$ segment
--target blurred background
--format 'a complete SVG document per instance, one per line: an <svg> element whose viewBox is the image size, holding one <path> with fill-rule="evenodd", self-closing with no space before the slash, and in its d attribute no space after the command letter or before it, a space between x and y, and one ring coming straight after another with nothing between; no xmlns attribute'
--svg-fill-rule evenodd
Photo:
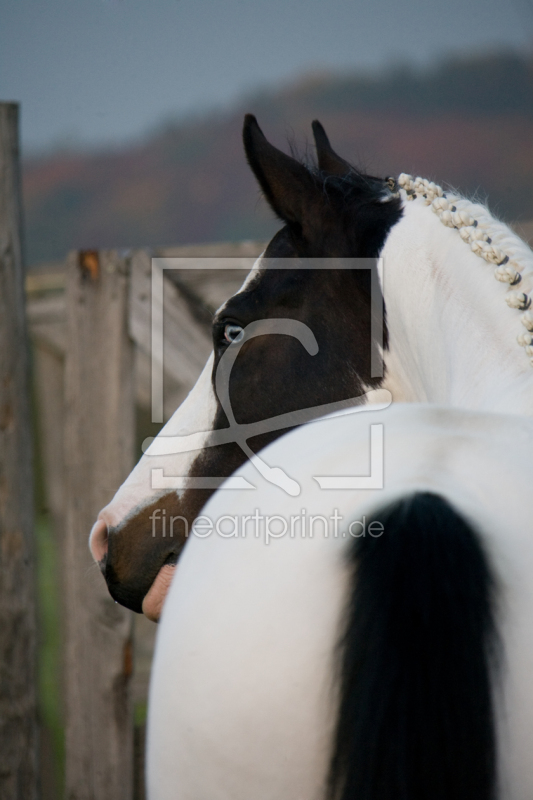
<svg viewBox="0 0 533 800"><path fill-rule="evenodd" d="M244 157L240 136L244 112L254 113L268 138L280 147L312 158L311 120L320 118L339 154L366 171L383 176L408 172L437 180L487 202L494 213L518 226L533 219L533 0L371 0L224 0L0 0L0 99L21 102L26 262L41 280L50 271L52 281L30 292L30 323L63 313L64 259L70 249L153 247L268 239L279 225L262 199ZM64 724L62 691L60 555L46 498L42 446L36 421L37 463L37 530L40 628L39 680L43 800L58 800L64 781ZM145 696L155 627L141 617L136 620L136 724L140 731L145 715ZM62 355L52 349L48 354L58 368Z"/></svg>
<svg viewBox="0 0 533 800"><path fill-rule="evenodd" d="M445 4L432 0L327 0L224 0L46 0L0 0L0 93L3 99L21 101L27 260L30 265L62 258L68 249L178 244L267 238L277 228L244 161L240 136L243 113L254 112L268 137L279 146L295 145L303 155L310 151L310 121L317 116L324 124L334 145L343 156L379 176L409 172L436 179L486 200L497 215L513 221L533 218L533 0L450 0Z"/></svg>

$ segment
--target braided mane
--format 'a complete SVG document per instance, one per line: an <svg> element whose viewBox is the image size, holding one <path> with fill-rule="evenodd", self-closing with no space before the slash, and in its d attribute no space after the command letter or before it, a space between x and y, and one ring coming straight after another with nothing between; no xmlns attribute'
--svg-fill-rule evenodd
<svg viewBox="0 0 533 800"><path fill-rule="evenodd" d="M398 177L398 184L405 192L407 200L423 199L426 205L430 206L445 226L456 229L463 240L470 245L472 251L486 261L495 265L494 276L498 281L508 283L511 288L520 284L520 290L509 290L504 297L509 307L524 312L520 318L526 330L517 337L518 344L523 347L533 367L533 310L531 310L533 290L533 254L530 248L505 224L495 219L483 205L472 202L456 194L444 190L441 186L420 177L414 178L410 175L403 173Z"/></svg>

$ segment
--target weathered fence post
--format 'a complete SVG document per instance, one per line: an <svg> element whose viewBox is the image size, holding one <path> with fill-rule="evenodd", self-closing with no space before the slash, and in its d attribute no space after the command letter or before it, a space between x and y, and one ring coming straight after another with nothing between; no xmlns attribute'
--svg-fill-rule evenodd
<svg viewBox="0 0 533 800"><path fill-rule="evenodd" d="M4 800L33 800L37 795L36 640L33 527L33 491L28 349L26 326L21 237L22 220L18 142L18 106L13 103L0 103L0 797Z"/></svg>
<svg viewBox="0 0 533 800"><path fill-rule="evenodd" d="M133 723L129 684L132 668L132 613L113 602L88 549L88 534L100 508L106 504L132 468L134 453L134 415L133 348L127 329L128 311L129 263L114 252L72 254L67 265L67 306L65 388L65 449L66 503L65 525L66 697L66 792L68 800L131 800L133 788Z"/></svg>

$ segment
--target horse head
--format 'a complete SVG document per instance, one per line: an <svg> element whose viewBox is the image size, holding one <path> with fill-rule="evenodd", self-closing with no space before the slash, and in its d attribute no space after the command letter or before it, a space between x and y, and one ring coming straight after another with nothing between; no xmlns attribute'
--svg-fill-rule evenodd
<svg viewBox="0 0 533 800"><path fill-rule="evenodd" d="M275 482L283 479L280 470L267 466L257 454L282 433L341 404L361 402L365 394L381 387L391 391L395 399L436 403L479 410L533 414L533 373L522 347L533 363L533 316L530 293L533 288L533 254L507 226L494 219L487 209L428 181L403 174L397 180L364 175L335 153L320 122L313 123L318 166L308 167L269 144L252 115L245 116L243 140L247 159L264 195L282 225L252 269L242 288L217 311L213 320L213 353L196 385L110 503L101 512L91 534L91 548L115 600L156 620L192 523L215 490L243 486L242 479L230 476L248 460ZM171 486L168 478L154 482L154 473L183 477L181 483ZM177 453L171 440L186 436L188 445ZM382 305L382 289L386 303L386 324ZM371 259L359 269L357 259ZM290 476L285 476L285 486L291 489Z"/></svg>
<svg viewBox="0 0 533 800"><path fill-rule="evenodd" d="M217 311L212 322L213 353L189 397L178 409L110 503L100 513L89 542L115 601L157 620L170 581L193 522L208 499L219 486L232 486L228 479L248 458L272 473L257 455L265 446L306 418L299 413L310 408L315 417L336 404L363 402L365 393L381 386L384 371L372 369L388 339L382 315L377 336L371 294L377 283L380 298L376 261L390 230L402 216L402 204L394 181L361 174L335 153L320 122L313 123L318 165L312 169L269 144L252 114L246 116L243 135L246 157L268 203L283 224L253 268L242 288ZM152 480L155 469L186 478L181 489L163 489ZM170 438L195 433L188 452L165 453L165 442ZM243 432L239 440L228 440L227 430L236 426ZM249 426L275 419L277 424L253 429ZM361 270L352 259L371 259Z"/></svg>

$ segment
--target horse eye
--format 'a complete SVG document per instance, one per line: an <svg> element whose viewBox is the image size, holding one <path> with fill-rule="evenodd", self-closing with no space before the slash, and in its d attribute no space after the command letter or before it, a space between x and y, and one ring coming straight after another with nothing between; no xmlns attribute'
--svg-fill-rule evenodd
<svg viewBox="0 0 533 800"><path fill-rule="evenodd" d="M244 330L241 326L234 324L226 324L224 331L224 337L226 341L230 343L241 340L244 334Z"/></svg>

